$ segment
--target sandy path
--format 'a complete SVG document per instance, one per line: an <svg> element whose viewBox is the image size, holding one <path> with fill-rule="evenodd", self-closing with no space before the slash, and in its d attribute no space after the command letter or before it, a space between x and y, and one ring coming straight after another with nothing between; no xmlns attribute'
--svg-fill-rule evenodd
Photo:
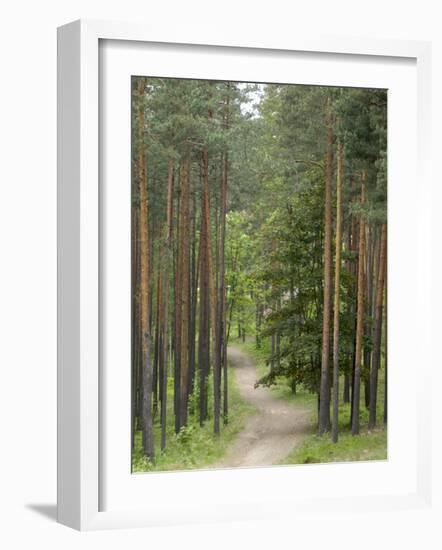
<svg viewBox="0 0 442 550"><path fill-rule="evenodd" d="M254 385L258 377L256 368L248 355L235 347L228 347L228 354L229 361L235 372L235 380L243 398L255 406L258 412L247 419L244 428L236 437L226 456L216 467L225 468L236 467L261 466L277 464L296 446L300 443L311 429L311 410L274 397L268 388L260 387L255 389Z"/></svg>

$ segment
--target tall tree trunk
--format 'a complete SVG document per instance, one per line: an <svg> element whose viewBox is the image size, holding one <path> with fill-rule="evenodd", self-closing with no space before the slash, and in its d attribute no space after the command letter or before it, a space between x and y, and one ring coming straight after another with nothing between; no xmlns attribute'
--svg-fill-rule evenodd
<svg viewBox="0 0 442 550"><path fill-rule="evenodd" d="M352 367L352 357L351 353L347 353L346 362L344 377L343 400L344 403L350 403L350 382ZM352 228L353 224L352 220L352 216L350 213L346 235L346 248L348 252L352 253ZM350 275L352 272L352 262L349 258L345 261L346 270ZM348 312L351 317L352 309L351 300L348 300Z"/></svg>
<svg viewBox="0 0 442 550"><path fill-rule="evenodd" d="M189 373L189 295L190 275L189 271L190 265L189 229L190 209L190 185L189 160L185 159L181 164L180 175L181 194L180 205L181 210L180 215L180 247L179 251L180 275L181 288L180 291L181 324L177 327L181 332L180 343L181 347L180 370L180 387L179 410L179 428L187 424L187 416Z"/></svg>
<svg viewBox="0 0 442 550"><path fill-rule="evenodd" d="M360 223L359 244L358 267L357 315L356 324L356 339L355 362L353 400L352 427L352 434L355 435L359 434L359 428L360 422L359 418L360 406L361 361L362 357L363 332L364 328L364 299L365 275L364 271L365 245L365 215L361 212ZM366 174L363 170L361 177L361 206L363 209L365 202L365 184Z"/></svg>
<svg viewBox="0 0 442 550"><path fill-rule="evenodd" d="M332 269L332 183L333 161L333 131L331 115L331 101L328 97L327 104L326 126L327 128L327 149L325 163L325 196L324 219L324 276L323 299L323 318L322 341L321 370L319 423L318 428L320 434L326 433L330 426L330 404L329 371L330 327L331 303Z"/></svg>
<svg viewBox="0 0 442 550"><path fill-rule="evenodd" d="M221 230L219 248L219 252L220 264L219 269L220 273L219 296L220 307L219 318L219 325L218 329L219 335L218 349L220 365L222 366L223 380L223 420L224 424L228 424L228 377L227 352L225 344L226 338L226 298L225 275L225 250L226 228L227 196L228 174L228 152L224 152L223 167L223 173L221 191Z"/></svg>
<svg viewBox="0 0 442 550"><path fill-rule="evenodd" d="M155 280L154 274L155 272L155 247L151 244L156 242L158 238L157 225L154 214L154 209L149 214L148 219L149 249L149 269L150 273L149 290L149 332L151 335L151 340L154 340L154 332L153 328L154 322L154 317L156 312L156 308L153 303L154 298ZM154 197L157 191L156 174L155 166L149 181L152 195ZM152 341L151 346L155 343Z"/></svg>
<svg viewBox="0 0 442 550"><path fill-rule="evenodd" d="M372 429L376 424L376 419L378 380L378 372L380 365L381 351L383 300L386 263L387 229L386 222L382 226L380 250L380 257L378 271L376 297L375 326L373 348L373 356L370 383L370 396L369 419L369 428Z"/></svg>
<svg viewBox="0 0 442 550"><path fill-rule="evenodd" d="M214 432L217 436L220 431L221 403L221 375L222 369L219 351L221 323L220 314L221 306L219 298L220 297L219 288L219 278L218 267L219 263L218 248L218 238L217 234L218 230L218 223L216 223L215 230L215 269L214 292L214 320L212 324L214 328L213 353L213 410ZM215 220L219 219L215 211L215 213Z"/></svg>
<svg viewBox="0 0 442 550"><path fill-rule="evenodd" d="M144 147L144 137L145 115L144 103L145 89L145 78L140 78L138 82L138 98L139 102L138 133L139 142L138 159L138 176L140 207L139 223L140 235L140 311L142 364L142 441L144 454L152 460L154 459L154 440L152 416L152 367L150 357L151 336L149 329L149 322L150 314L149 307L150 299L149 295L150 283L148 216L147 174Z"/></svg>
<svg viewBox="0 0 442 550"><path fill-rule="evenodd" d="M366 287L366 301L365 305L367 322L365 324L365 330L363 356L363 369L364 395L365 407L368 408L370 400L370 380L371 360L372 352L370 343L372 330L370 320L372 312L373 290L373 263L374 253L375 231L373 226L372 228L368 222L366 225L366 275L365 279Z"/></svg>
<svg viewBox="0 0 442 550"><path fill-rule="evenodd" d="M161 312L162 308L162 282L161 263L163 251L161 250L158 255L157 291L156 302L155 329L154 354L153 373L153 417L156 417L158 410L158 397L159 375L160 353L160 344L162 328Z"/></svg>
<svg viewBox="0 0 442 550"><path fill-rule="evenodd" d="M335 277L334 300L334 319L333 342L333 410L332 433L332 440L335 444L338 440L338 417L339 395L339 333L340 311L340 284L341 262L342 234L342 191L343 169L343 148L341 143L338 143L337 154L337 182L336 186L337 190L336 209L336 228Z"/></svg>
<svg viewBox="0 0 442 550"><path fill-rule="evenodd" d="M345 403L349 403L350 401L350 374L346 372L344 376L344 381L343 398L343 402Z"/></svg>
<svg viewBox="0 0 442 550"><path fill-rule="evenodd" d="M190 275L190 300L189 323L189 372L188 395L192 394L194 389L195 369L195 348L196 326L196 317L197 295L199 271L197 254L196 253L196 193L195 186L193 186L192 199L191 233L191 255L190 260L191 266Z"/></svg>
<svg viewBox="0 0 442 550"><path fill-rule="evenodd" d="M203 173L201 199L201 218L199 263L200 281L199 322L198 356L199 376L200 398L199 404L200 424L203 425L207 418L208 413L207 406L207 378L209 374L210 366L210 321L211 303L210 280L210 241L209 237L210 229L210 211L209 194L208 171L208 152L206 148L202 154L202 169Z"/></svg>
<svg viewBox="0 0 442 550"><path fill-rule="evenodd" d="M174 294L174 328L173 332L174 364L174 403L175 425L175 432L178 433L181 427L180 420L180 382L181 378L180 374L181 370L181 332L182 315L181 298L182 288L181 246L181 194L182 192L180 179L180 173L178 176L178 192L176 212L176 226L175 247L174 251L175 259Z"/></svg>
<svg viewBox="0 0 442 550"><path fill-rule="evenodd" d="M168 374L167 370L168 360L168 344L169 308L170 269L172 264L173 208L173 192L174 174L173 161L169 159L168 168L168 182L167 205L167 215L166 250L163 275L164 276L163 291L163 313L162 320L163 322L162 357L163 368L162 373L161 410L161 449L164 450L166 446L167 408L167 388Z"/></svg>
<svg viewBox="0 0 442 550"><path fill-rule="evenodd" d="M353 415L353 406L354 402L353 397L354 392L355 374L356 350L356 344L357 306L358 271L359 261L352 261L352 272L354 281L355 299L353 303L352 311L354 320L353 324L354 326L353 349L351 359L351 382L350 386L351 392L350 401L351 405L350 418L350 428L351 430ZM352 250L357 257L359 250L359 244L360 224L354 215L352 218ZM353 188L353 184L351 181L351 188Z"/></svg>
<svg viewBox="0 0 442 550"><path fill-rule="evenodd" d="M135 205L134 195L132 198L131 227L132 236L131 243L131 256L132 262L131 277L132 299L132 322L131 339L132 361L131 396L131 427L132 425L131 438L132 448L134 447L136 426L137 410L137 393L139 381L138 376L138 334L139 330L138 301L138 270L138 209ZM132 189L133 196L135 190Z"/></svg>
<svg viewBox="0 0 442 550"><path fill-rule="evenodd" d="M256 348L260 350L262 343L261 331L262 317L262 306L261 304L258 300L256 303L256 319L255 323L256 331Z"/></svg>

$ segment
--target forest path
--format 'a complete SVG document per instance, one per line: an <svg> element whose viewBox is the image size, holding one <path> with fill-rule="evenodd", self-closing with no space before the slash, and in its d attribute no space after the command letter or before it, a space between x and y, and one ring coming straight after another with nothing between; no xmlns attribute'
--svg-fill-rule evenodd
<svg viewBox="0 0 442 550"><path fill-rule="evenodd" d="M263 387L253 388L258 378L257 369L249 355L236 347L228 346L228 359L231 366L234 370L235 380L242 397L256 408L257 412L248 418L243 429L236 437L223 460L215 466L220 468L266 466L280 463L289 452L303 441L306 435L311 432L311 409L276 398L271 393L270 389Z"/></svg>

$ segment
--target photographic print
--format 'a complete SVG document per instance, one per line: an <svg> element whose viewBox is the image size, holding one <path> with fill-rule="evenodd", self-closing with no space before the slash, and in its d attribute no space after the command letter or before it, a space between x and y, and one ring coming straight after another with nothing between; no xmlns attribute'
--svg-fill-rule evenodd
<svg viewBox="0 0 442 550"><path fill-rule="evenodd" d="M131 83L132 165L131 199L132 341L132 472L142 472L245 467L387 459L387 90L377 89L197 80L134 76Z"/></svg>

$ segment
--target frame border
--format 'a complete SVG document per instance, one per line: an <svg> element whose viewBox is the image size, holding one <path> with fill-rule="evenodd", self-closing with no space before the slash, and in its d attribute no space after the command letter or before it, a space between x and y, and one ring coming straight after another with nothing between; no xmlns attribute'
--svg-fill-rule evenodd
<svg viewBox="0 0 442 550"><path fill-rule="evenodd" d="M57 248L58 287L57 298L58 335L57 342L57 498L58 522L79 530L170 525L168 519L151 518L142 510L100 512L99 507L99 222L99 40L104 39L241 48L306 51L304 52L413 58L417 65L418 97L418 170L424 198L419 217L420 230L429 243L431 239L431 187L429 163L431 116L431 42L404 41L333 36L312 38L299 35L295 38L279 37L278 42L267 43L265 37L259 36L249 41L242 37L206 36L200 31L197 39L190 38L188 33L174 29L170 37L143 24L79 20L57 28L57 95L58 99L57 120L58 239ZM344 514L357 507L362 512L431 506L431 403L424 389L430 387L430 366L426 366L419 381L418 420L418 490L415 494L405 496L395 495L338 500L340 509ZM429 297L431 285L431 245L419 252L425 289L419 289L426 327L427 340L421 345L431 345L431 303ZM333 504L330 500L304 502L302 513L317 513ZM256 509L247 519L260 515ZM212 520L219 522L215 509Z"/></svg>

